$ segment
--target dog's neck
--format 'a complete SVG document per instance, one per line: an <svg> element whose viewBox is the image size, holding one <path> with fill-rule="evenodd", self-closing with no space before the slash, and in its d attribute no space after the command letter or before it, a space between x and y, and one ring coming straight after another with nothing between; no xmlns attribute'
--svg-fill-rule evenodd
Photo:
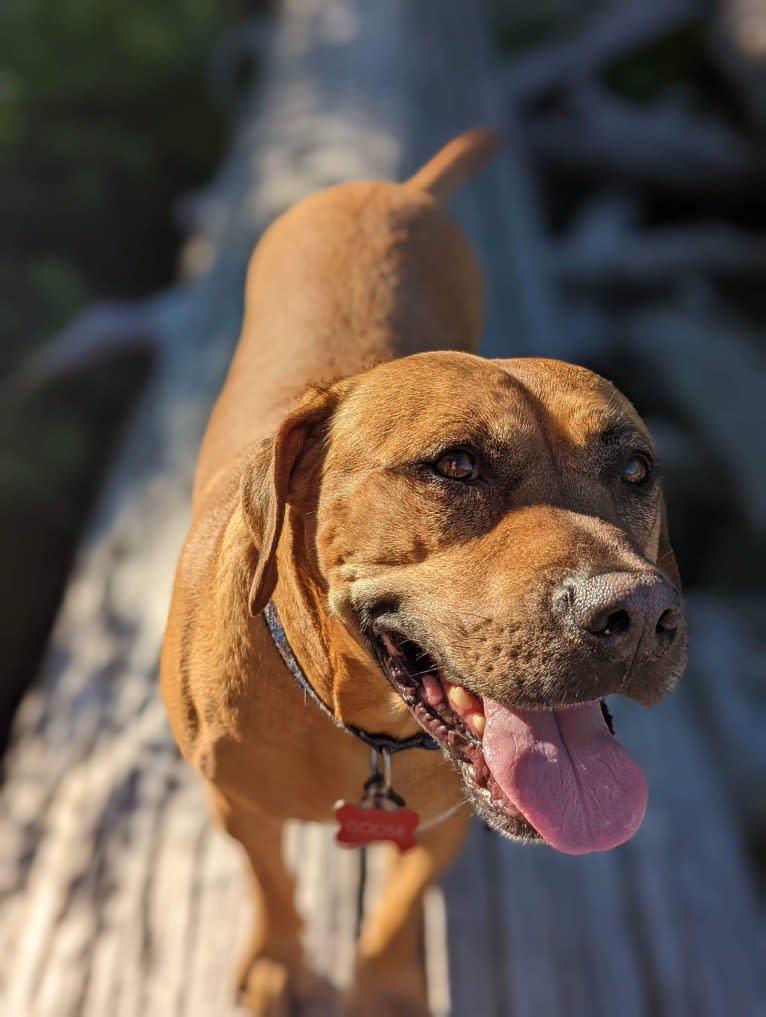
<svg viewBox="0 0 766 1017"><path fill-rule="evenodd" d="M329 612L326 587L310 570L298 569L295 562L313 562L314 557L305 542L309 539L304 521L291 509L278 550L278 582L272 597L291 647L304 673L314 690L331 709L339 721L365 730L385 732L396 738L407 738L420 730L401 699L388 684L384 676L369 654L348 631L342 621Z"/></svg>

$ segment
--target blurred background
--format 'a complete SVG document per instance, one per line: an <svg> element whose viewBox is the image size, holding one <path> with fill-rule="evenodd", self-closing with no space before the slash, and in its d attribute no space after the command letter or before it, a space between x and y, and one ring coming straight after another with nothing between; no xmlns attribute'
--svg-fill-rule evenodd
<svg viewBox="0 0 766 1017"><path fill-rule="evenodd" d="M136 348L98 368L84 361L81 372L49 376L29 392L20 375L41 346L62 330L80 311L99 301L128 301L168 285L176 277L182 233L177 209L180 198L209 179L220 161L234 111L216 92L208 63L215 46L242 16L267 4L217 0L55 0L8 0L0 10L0 373L5 381L0 418L0 642L5 649L0 704L0 742L4 745L14 705L36 671L77 540L119 428L145 380L148 363L137 334Z"/></svg>
<svg viewBox="0 0 766 1017"><path fill-rule="evenodd" d="M479 247L491 285L486 353L564 356L603 372L630 396L653 430L663 459L671 532L690 604L694 690L685 706L720 778L754 896L766 888L766 639L764 572L766 563L766 3L761 1L497 0L439 5L418 0L398 20L373 13L375 4L314 0L269 3L265 0L3 0L0 10L0 608L0 744L5 747L17 704L36 679L81 536L106 528L105 515L92 516L104 477L118 463L150 391L156 417L162 393L157 377L183 352L162 342L176 299L190 299L195 323L217 315L204 287L218 286L233 322L238 318L246 252L258 228L279 210L282 191L260 201L257 187L244 203L248 172L265 173L248 146L260 146L264 160L289 126L300 140L266 169L300 192L302 165L311 186L360 175L401 175L448 137L437 114L442 102L465 109L476 79L459 47L482 32L482 87L494 97L480 108L511 138L491 187L511 228L509 261L492 259L492 237L502 224L461 196L457 215ZM426 97L421 118L385 114L383 129L313 158L308 140L319 116L285 86L311 65L314 98L324 77L343 82L327 100L359 90L371 111L396 106L393 80ZM185 396L202 422L226 349ZM242 219L253 228L228 243L231 256L219 253L227 228ZM167 478L174 462L189 473L195 442L188 452L163 460ZM437 60L427 54L441 32L452 33ZM367 18L383 34L362 44ZM327 132L340 138L344 130L326 113ZM401 70L381 67L394 53ZM263 70L278 63L277 84ZM22 722L17 741L30 737Z"/></svg>

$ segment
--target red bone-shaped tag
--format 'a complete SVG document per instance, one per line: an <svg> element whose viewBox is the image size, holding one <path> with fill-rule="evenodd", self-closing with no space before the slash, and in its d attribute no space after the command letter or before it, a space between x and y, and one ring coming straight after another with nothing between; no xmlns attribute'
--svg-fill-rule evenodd
<svg viewBox="0 0 766 1017"><path fill-rule="evenodd" d="M339 826L336 836L336 841L340 846L353 847L389 841L395 844L402 853L415 846L415 831L419 821L418 813L406 807L398 807L388 810L373 806L366 806L342 801L335 806L335 815Z"/></svg>

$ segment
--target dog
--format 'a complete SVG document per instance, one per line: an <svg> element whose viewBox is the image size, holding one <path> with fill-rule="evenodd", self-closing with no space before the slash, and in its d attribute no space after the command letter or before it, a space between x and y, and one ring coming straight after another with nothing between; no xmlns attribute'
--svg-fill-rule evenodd
<svg viewBox="0 0 766 1017"><path fill-rule="evenodd" d="M618 692L650 705L675 684L685 666L685 631L677 566L670 546L656 455L650 435L632 405L606 380L581 367L547 359L486 360L475 355L483 323L482 277L470 245L443 207L446 198L491 159L498 145L494 133L478 128L452 141L406 183L354 182L323 190L292 207L264 234L248 267L243 332L202 444L194 485L192 522L179 560L161 659L162 690L172 730L183 755L201 775L212 816L245 849L256 907L255 927L237 978L245 1003L259 1017L287 1014L316 987L300 946L301 921L280 852L285 820L329 821L338 799L351 804L353 841L402 815L421 817L414 848L393 854L380 902L362 928L347 1012L356 1017L425 1017L428 1013L421 953L423 892L455 858L474 811L501 834L575 854L612 848L632 836L645 813L646 787L642 773L613 737L603 698Z"/></svg>

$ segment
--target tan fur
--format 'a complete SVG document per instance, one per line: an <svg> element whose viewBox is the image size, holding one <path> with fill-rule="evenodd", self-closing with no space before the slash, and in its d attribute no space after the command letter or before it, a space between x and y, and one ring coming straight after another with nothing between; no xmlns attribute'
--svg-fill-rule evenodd
<svg viewBox="0 0 766 1017"><path fill-rule="evenodd" d="M586 558L607 567L645 567L666 538L657 536L662 501L659 492L639 510L626 511L591 479L590 440L605 422L621 421L646 434L634 410L608 383L584 370L551 361L486 361L474 356L483 322L481 275L467 242L437 201L487 158L495 144L489 132L476 131L456 140L406 184L352 183L311 196L278 219L259 244L249 268L242 336L202 445L195 483L192 524L180 558L162 655L162 691L179 748L204 779L213 817L241 843L249 861L259 913L238 981L253 1014L287 1014L291 1001L316 988L302 958L292 887L279 856L283 820L329 820L336 799L355 800L368 773L368 750L307 703L280 661L259 612L271 596L296 654L315 689L343 721L403 738L419 730L411 714L383 677L359 630L359 604L391 589L444 649L449 665L480 693L511 696L521 663L539 653L528 614L536 577ZM363 932L349 1014L426 1016L427 1010L419 950L423 891L450 863L465 833L469 810L465 808L423 836L417 848L392 863L389 885ZM456 444L477 433L507 450L508 494L462 511L413 480L412 463L454 436ZM440 753L411 750L394 759L395 786L427 822L461 800L460 781ZM560 678L529 668L528 688L555 701Z"/></svg>

